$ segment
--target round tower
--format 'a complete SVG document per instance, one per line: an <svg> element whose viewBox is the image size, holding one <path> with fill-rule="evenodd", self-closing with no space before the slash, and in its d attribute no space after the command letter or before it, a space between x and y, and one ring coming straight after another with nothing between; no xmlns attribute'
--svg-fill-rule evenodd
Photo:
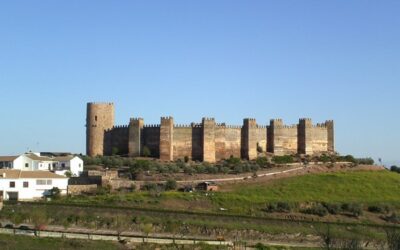
<svg viewBox="0 0 400 250"><path fill-rule="evenodd" d="M104 135L106 130L111 129L114 125L114 103L87 103L86 131L86 155L91 156L103 155L104 151Z"/></svg>

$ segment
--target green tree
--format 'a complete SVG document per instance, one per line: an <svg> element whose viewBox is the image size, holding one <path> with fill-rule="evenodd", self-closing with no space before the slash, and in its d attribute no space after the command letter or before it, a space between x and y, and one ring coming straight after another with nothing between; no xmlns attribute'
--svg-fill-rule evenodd
<svg viewBox="0 0 400 250"><path fill-rule="evenodd" d="M52 199L59 199L61 195L61 192L59 188L57 187L53 187L50 191L49 189L49 194L46 196Z"/></svg>
<svg viewBox="0 0 400 250"><path fill-rule="evenodd" d="M48 220L46 212L41 209L33 209L30 215L30 219L32 223L34 226L35 231L35 235L38 236L38 234L37 230L41 230L45 229Z"/></svg>
<svg viewBox="0 0 400 250"><path fill-rule="evenodd" d="M153 229L153 225L150 223L144 223L146 224L141 224L140 228L143 233L144 233L146 237L147 239L150 233L151 233Z"/></svg>
<svg viewBox="0 0 400 250"><path fill-rule="evenodd" d="M165 190L175 190L177 187L177 182L174 180L167 180L166 184L165 185Z"/></svg>
<svg viewBox="0 0 400 250"><path fill-rule="evenodd" d="M142 153L144 157L148 157L151 156L151 149L150 151L149 147L145 146L143 148L143 152Z"/></svg>

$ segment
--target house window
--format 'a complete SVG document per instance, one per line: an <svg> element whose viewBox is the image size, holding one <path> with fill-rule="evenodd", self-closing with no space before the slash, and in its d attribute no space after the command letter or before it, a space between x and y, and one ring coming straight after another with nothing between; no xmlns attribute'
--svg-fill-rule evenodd
<svg viewBox="0 0 400 250"><path fill-rule="evenodd" d="M23 186L24 188L28 188L29 186L29 182L25 181L24 183L23 181Z"/></svg>
<svg viewBox="0 0 400 250"><path fill-rule="evenodd" d="M9 186L11 188L15 188L15 181L10 181Z"/></svg>
<svg viewBox="0 0 400 250"><path fill-rule="evenodd" d="M63 163L61 164L62 168L65 168L65 163Z"/></svg>
<svg viewBox="0 0 400 250"><path fill-rule="evenodd" d="M36 180L36 185L46 185L46 180Z"/></svg>
<svg viewBox="0 0 400 250"><path fill-rule="evenodd" d="M97 121L97 116L95 116L95 121Z"/></svg>
<svg viewBox="0 0 400 250"><path fill-rule="evenodd" d="M47 180L47 185L52 185L52 180Z"/></svg>
<svg viewBox="0 0 400 250"><path fill-rule="evenodd" d="M49 162L48 166L50 170L51 167L51 164Z"/></svg>
<svg viewBox="0 0 400 250"><path fill-rule="evenodd" d="M25 167L28 168L29 167L29 163L25 163Z"/></svg>

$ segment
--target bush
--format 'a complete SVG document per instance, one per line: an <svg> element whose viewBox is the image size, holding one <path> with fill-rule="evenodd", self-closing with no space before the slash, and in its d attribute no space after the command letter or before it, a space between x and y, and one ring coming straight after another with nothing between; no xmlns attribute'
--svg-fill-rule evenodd
<svg viewBox="0 0 400 250"><path fill-rule="evenodd" d="M149 148L150 147L144 146L143 148L143 152L142 153L144 157L148 157L151 156L151 152Z"/></svg>
<svg viewBox="0 0 400 250"><path fill-rule="evenodd" d="M391 171L395 172L400 173L400 168L395 165L394 165L390 167L390 171Z"/></svg>
<svg viewBox="0 0 400 250"><path fill-rule="evenodd" d="M331 214L335 215L340 213L341 211L341 206L338 204L332 204L326 203L322 203L322 206L324 206L330 214Z"/></svg>
<svg viewBox="0 0 400 250"><path fill-rule="evenodd" d="M269 167L270 164L269 163L267 158L265 157L258 157L256 160L257 165L262 168Z"/></svg>
<svg viewBox="0 0 400 250"><path fill-rule="evenodd" d="M343 203L341 207L342 210L350 213L354 216L357 217L361 215L362 215L362 206L361 204L353 203Z"/></svg>
<svg viewBox="0 0 400 250"><path fill-rule="evenodd" d="M241 163L241 162L240 158L238 158L231 156L230 158L226 160L227 163L231 165L237 165Z"/></svg>
<svg viewBox="0 0 400 250"><path fill-rule="evenodd" d="M49 193L47 197L54 199L56 199L60 198L61 194L61 192L59 188L57 187L53 187L50 191L49 189Z"/></svg>
<svg viewBox="0 0 400 250"><path fill-rule="evenodd" d="M292 209L292 205L290 203L286 202L279 202L275 203L269 203L266 208L265 211L268 212L290 212Z"/></svg>
<svg viewBox="0 0 400 250"><path fill-rule="evenodd" d="M358 164L367 165L372 165L374 164L374 160L371 158L360 158L356 159L356 160Z"/></svg>
<svg viewBox="0 0 400 250"><path fill-rule="evenodd" d="M283 156L273 156L272 161L277 164L284 164L293 163L294 161L293 156L289 155L285 155Z"/></svg>
<svg viewBox="0 0 400 250"><path fill-rule="evenodd" d="M142 187L141 189L146 191L157 190L157 184L153 183L145 183Z"/></svg>
<svg viewBox="0 0 400 250"><path fill-rule="evenodd" d="M380 205L373 205L368 207L368 211L374 213L388 213L390 210L388 206Z"/></svg>
<svg viewBox="0 0 400 250"><path fill-rule="evenodd" d="M174 180L167 180L166 184L165 185L165 190L175 190L177 187L177 182Z"/></svg>
<svg viewBox="0 0 400 250"><path fill-rule="evenodd" d="M308 214L318 215L318 216L322 217L327 215L328 214L328 210L322 205L321 204L317 204L305 209L300 212L302 212Z"/></svg>
<svg viewBox="0 0 400 250"><path fill-rule="evenodd" d="M189 162L189 157L188 156L184 156L184 162L187 163Z"/></svg>

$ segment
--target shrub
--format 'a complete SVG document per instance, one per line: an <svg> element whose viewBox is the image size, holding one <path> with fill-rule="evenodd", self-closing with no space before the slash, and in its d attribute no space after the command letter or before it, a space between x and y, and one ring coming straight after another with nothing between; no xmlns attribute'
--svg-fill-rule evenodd
<svg viewBox="0 0 400 250"><path fill-rule="evenodd" d="M388 206L382 205L371 205L373 206L369 206L368 209L369 212L378 213L388 213L389 211L390 210Z"/></svg>
<svg viewBox="0 0 400 250"><path fill-rule="evenodd" d="M341 211L341 206L338 204L322 203L322 206L324 206L330 214L334 214L335 215L340 213Z"/></svg>
<svg viewBox="0 0 400 250"><path fill-rule="evenodd" d="M151 152L149 148L150 147L144 146L143 148L143 152L142 153L144 157L148 157L151 156Z"/></svg>
<svg viewBox="0 0 400 250"><path fill-rule="evenodd" d="M256 160L257 165L263 168L265 167L269 167L269 163L267 158L265 157L258 157Z"/></svg>
<svg viewBox="0 0 400 250"><path fill-rule="evenodd" d="M240 158L235 158L237 157L230 156L230 158L226 160L227 163L231 165L235 165L240 164L241 161Z"/></svg>
<svg viewBox="0 0 400 250"><path fill-rule="evenodd" d="M354 216L357 217L361 215L362 215L362 206L361 204L353 203L344 203L343 205L342 203L341 209L350 213Z"/></svg>
<svg viewBox="0 0 400 250"><path fill-rule="evenodd" d="M374 160L371 158L357 158L356 160L358 164L367 165L372 165L374 164Z"/></svg>
<svg viewBox="0 0 400 250"><path fill-rule="evenodd" d="M153 190L157 190L157 184L153 183L146 183L142 186L142 190L149 191Z"/></svg>
<svg viewBox="0 0 400 250"><path fill-rule="evenodd" d="M386 216L384 219L388 222L393 223L400 223L400 219L399 215L398 217L396 213L392 213L390 216Z"/></svg>
<svg viewBox="0 0 400 250"><path fill-rule="evenodd" d="M308 214L318 215L318 216L322 217L328 214L328 210L322 205L321 204L317 204L305 209L300 212L302 212Z"/></svg>
<svg viewBox="0 0 400 250"><path fill-rule="evenodd" d="M174 180L167 180L166 184L165 185L165 190L175 190L177 187L177 182Z"/></svg>
<svg viewBox="0 0 400 250"><path fill-rule="evenodd" d="M284 164L293 163L294 161L293 156L289 155L285 155L283 156L273 156L272 161L277 164Z"/></svg>
<svg viewBox="0 0 400 250"><path fill-rule="evenodd" d="M112 154L113 156L118 154L119 150L117 147L112 147Z"/></svg>
<svg viewBox="0 0 400 250"><path fill-rule="evenodd" d="M49 193L47 197L54 199L56 199L60 198L61 194L61 192L59 188L57 187L53 187L50 191L49 189Z"/></svg>
<svg viewBox="0 0 400 250"><path fill-rule="evenodd" d="M195 170L193 167L189 166L184 166L183 170L184 172L184 173L188 174L192 174L196 171Z"/></svg>
<svg viewBox="0 0 400 250"><path fill-rule="evenodd" d="M266 208L265 211L268 212L290 212L292 209L292 205L290 203L286 202L279 202L275 203L269 203Z"/></svg>
<svg viewBox="0 0 400 250"><path fill-rule="evenodd" d="M394 165L390 167L390 171L391 171L395 172L400 173L400 168L395 165Z"/></svg>
<svg viewBox="0 0 400 250"><path fill-rule="evenodd" d="M184 156L184 161L185 163L189 162L189 157L188 156Z"/></svg>

